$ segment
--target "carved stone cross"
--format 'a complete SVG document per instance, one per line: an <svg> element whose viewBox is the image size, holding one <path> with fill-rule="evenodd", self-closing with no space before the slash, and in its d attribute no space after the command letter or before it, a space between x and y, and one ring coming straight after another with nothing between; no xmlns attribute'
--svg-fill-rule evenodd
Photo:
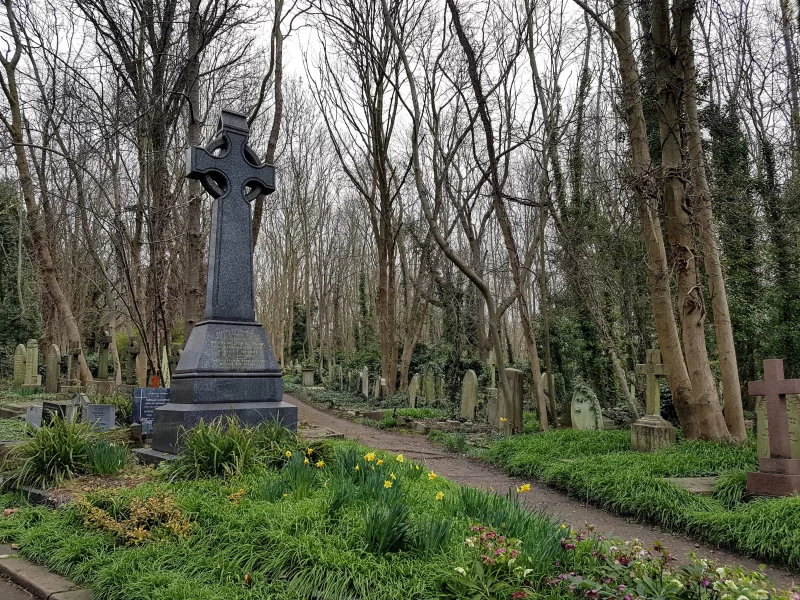
<svg viewBox="0 0 800 600"><path fill-rule="evenodd" d="M209 258L209 282L204 319L251 321L255 320L252 267L252 242L250 202L262 193L269 194L275 190L275 174L273 166L260 163L256 154L248 145L249 129L245 115L222 109L216 137L204 147L189 147L187 158L187 177L198 180L213 198Z"/></svg>
<svg viewBox="0 0 800 600"><path fill-rule="evenodd" d="M646 375L646 414L660 416L660 389L658 381L658 377L666 375L665 367L661 362L661 355L659 350L655 349L648 349L646 353L646 364L636 364L636 373L639 375Z"/></svg>
<svg viewBox="0 0 800 600"><path fill-rule="evenodd" d="M784 379L783 360L777 359L764 360L764 381L752 381L748 383L748 393L752 396L766 396L767 408L767 420L769 432L769 440L770 458L791 459L789 428L786 395L791 394L800 394L800 379Z"/></svg>

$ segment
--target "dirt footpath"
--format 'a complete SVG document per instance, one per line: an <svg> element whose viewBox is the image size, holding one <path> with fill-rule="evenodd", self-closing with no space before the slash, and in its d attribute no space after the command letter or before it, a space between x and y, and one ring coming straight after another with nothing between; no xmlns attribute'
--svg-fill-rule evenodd
<svg viewBox="0 0 800 600"><path fill-rule="evenodd" d="M680 560L685 560L693 550L702 558L708 558L726 565L740 565L757 571L760 562L698 543L687 537L666 532L657 527L639 523L615 516L554 490L539 482L511 478L498 469L481 461L449 453L439 446L429 443L424 436L404 431L385 431L356 423L334 416L293 396L286 395L286 399L299 408L299 422L313 426L330 428L349 438L359 440L364 445L394 453L402 453L406 456L424 464L430 469L460 484L494 490L504 494L510 488L515 488L524 483L531 483L531 492L524 495L525 505L534 510L542 510L556 519L570 524L576 529L582 528L585 523L593 524L603 535L629 540L636 538L651 546L656 541L660 541ZM767 567L766 571L779 589L790 589L796 580L800 586L800 577L782 569Z"/></svg>

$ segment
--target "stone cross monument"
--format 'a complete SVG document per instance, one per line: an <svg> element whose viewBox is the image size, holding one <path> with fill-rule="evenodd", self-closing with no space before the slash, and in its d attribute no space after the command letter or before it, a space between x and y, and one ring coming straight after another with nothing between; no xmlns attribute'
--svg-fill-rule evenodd
<svg viewBox="0 0 800 600"><path fill-rule="evenodd" d="M280 420L285 427L296 428L298 408L284 402L281 372L262 325L255 320L250 202L259 195L272 193L275 189L274 166L261 164L255 152L248 146L249 129L245 115L223 109L220 117L217 134L205 147L190 147L187 154L187 177L198 180L213 198L206 303L204 317L193 329L171 379L170 402L154 411L153 449L162 452L176 452L180 427L191 428L203 420L207 422L228 415L235 416L246 424L252 425L268 420Z"/></svg>
<svg viewBox="0 0 800 600"><path fill-rule="evenodd" d="M661 362L661 355L659 350L649 348L646 353L646 364L636 364L636 374L646 376L646 415L635 422L631 428L631 442L633 450L649 452L668 447L674 444L676 440L676 432L674 427L660 415L660 390L658 378L666 375L666 368Z"/></svg>
<svg viewBox="0 0 800 600"><path fill-rule="evenodd" d="M790 441L789 418L787 407L787 395L800 394L800 379L784 379L783 360L764 360L764 381L752 381L748 383L748 393L752 396L765 396L767 404L767 420L769 439L769 458L759 457L759 472L747 472L747 490L753 494L780 496L800 493L800 459L792 458Z"/></svg>

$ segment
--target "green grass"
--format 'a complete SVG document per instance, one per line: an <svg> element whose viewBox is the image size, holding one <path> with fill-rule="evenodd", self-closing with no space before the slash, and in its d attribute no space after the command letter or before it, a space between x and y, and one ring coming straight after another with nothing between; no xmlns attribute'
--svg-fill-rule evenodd
<svg viewBox="0 0 800 600"><path fill-rule="evenodd" d="M19 440L23 440L27 438L26 429L26 421L22 418L13 418L11 419L4 419L0 420L0 440L8 441Z"/></svg>
<svg viewBox="0 0 800 600"><path fill-rule="evenodd" d="M0 521L0 543L18 542L21 554L95 591L95 597L107 600L174 600L195 598L284 600L361 598L377 600L447 598L439 595L456 566L469 564L474 558L464 542L475 516L474 497L469 507L462 502L458 487L439 477L431 478L423 467L379 453L369 461L364 449L347 442L329 442L318 452L329 457L321 467L303 464L303 455L296 453L278 469L257 467L234 477L149 483L136 489L121 489L94 500L94 505L115 516L133 497L150 498L162 491L173 494L178 508L192 522L188 538L155 531L152 540L137 546L124 546L113 534L85 526L80 511L74 506L56 510L28 506ZM554 576L561 551L557 541L558 525L540 515L520 511L514 526L524 529L532 547L550 549L546 570ZM504 500L476 490L501 515L516 511L514 503L503 511ZM0 509L18 502L12 495L0 496ZM246 574L253 580L250 586L245 585Z"/></svg>
<svg viewBox="0 0 800 600"><path fill-rule="evenodd" d="M543 434L515 436L502 439L485 452L484 456L488 461L501 466L511 475L539 479L576 497L617 514L656 524L673 531L687 533L713 544L724 545L738 552L800 569L800 497L765 499L747 503L740 502L743 489L742 472L756 470L757 464L754 440L738 447L705 442L681 441L673 447L656 453L639 453L630 451L630 433L626 431L583 432L571 430L561 430ZM685 477L721 475L715 497L698 496L667 482L665 477Z"/></svg>

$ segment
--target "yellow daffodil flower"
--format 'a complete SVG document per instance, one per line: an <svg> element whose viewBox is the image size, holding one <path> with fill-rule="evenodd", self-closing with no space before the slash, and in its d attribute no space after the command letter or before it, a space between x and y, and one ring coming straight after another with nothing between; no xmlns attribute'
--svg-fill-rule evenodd
<svg viewBox="0 0 800 600"><path fill-rule="evenodd" d="M309 456L313 454L313 448L309 448L311 447L307 448L307 453Z"/></svg>
<svg viewBox="0 0 800 600"><path fill-rule="evenodd" d="M399 462L404 462L404 458L403 454L398 454L396 457L396 461Z"/></svg>
<svg viewBox="0 0 800 600"><path fill-rule="evenodd" d="M435 499L438 501L442 501L444 497L444 493L441 491L440 491L436 494Z"/></svg>
<svg viewBox="0 0 800 600"><path fill-rule="evenodd" d="M378 466L382 465L384 461L382 459L378 459L376 463Z"/></svg>
<svg viewBox="0 0 800 600"><path fill-rule="evenodd" d="M508 422L508 419L503 417L502 417L498 420L503 423Z"/></svg>
<svg viewBox="0 0 800 600"><path fill-rule="evenodd" d="M369 462L374 461L376 456L374 452L370 452L364 456L364 459Z"/></svg>
<svg viewBox="0 0 800 600"><path fill-rule="evenodd" d="M321 460L315 463L315 464L317 468L321 468L324 467L324 463L325 464L323 460Z"/></svg>
<svg viewBox="0 0 800 600"><path fill-rule="evenodd" d="M392 481L388 480L387 479L384 483L384 488L388 489L392 487Z"/></svg>
<svg viewBox="0 0 800 600"><path fill-rule="evenodd" d="M292 456L292 452L288 450L285 453L286 458L290 458Z"/></svg>
<svg viewBox="0 0 800 600"><path fill-rule="evenodd" d="M429 472L428 477L429 480L433 480L436 479L437 475L433 472Z"/></svg>
<svg viewBox="0 0 800 600"><path fill-rule="evenodd" d="M309 459L307 458L304 459L304 464L307 465L310 463Z"/></svg>
<svg viewBox="0 0 800 600"><path fill-rule="evenodd" d="M394 472L390 473L390 479L394 481L395 479L396 481L396 477L394 473L392 473Z"/></svg>
<svg viewBox="0 0 800 600"><path fill-rule="evenodd" d="M359 465L356 465L355 468L356 471L359 471L360 469Z"/></svg>
<svg viewBox="0 0 800 600"><path fill-rule="evenodd" d="M518 493L524 493L529 492L531 488L531 484L527 483L525 484L524 484L518 488Z"/></svg>

